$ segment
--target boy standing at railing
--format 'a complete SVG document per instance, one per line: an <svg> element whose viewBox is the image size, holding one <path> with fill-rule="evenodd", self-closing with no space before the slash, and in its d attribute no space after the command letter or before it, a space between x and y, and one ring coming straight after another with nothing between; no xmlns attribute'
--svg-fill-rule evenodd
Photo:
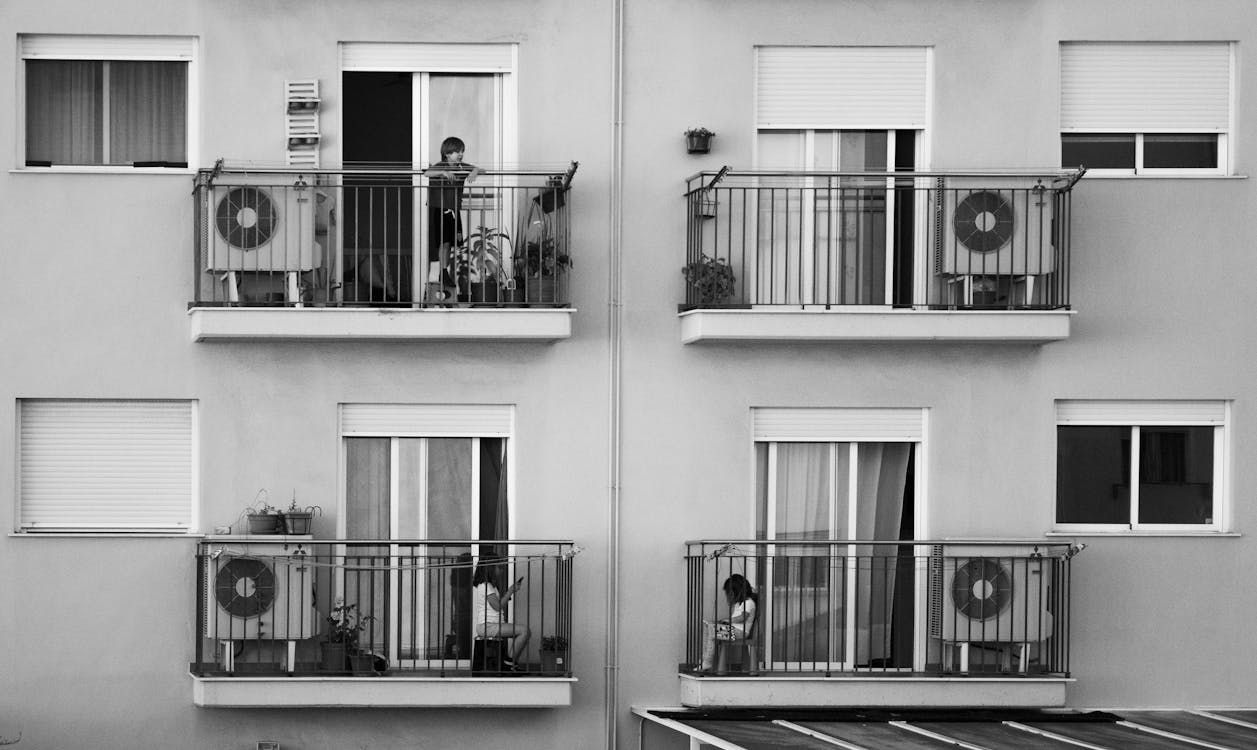
<svg viewBox="0 0 1257 750"><path fill-rule="evenodd" d="M428 271L425 301L452 300L457 285L450 266L450 249L462 243L462 194L464 183L472 182L479 173L479 167L463 162L466 146L459 137L448 137L441 143L441 160L424 171L429 177L428 206L429 233L428 254Z"/></svg>

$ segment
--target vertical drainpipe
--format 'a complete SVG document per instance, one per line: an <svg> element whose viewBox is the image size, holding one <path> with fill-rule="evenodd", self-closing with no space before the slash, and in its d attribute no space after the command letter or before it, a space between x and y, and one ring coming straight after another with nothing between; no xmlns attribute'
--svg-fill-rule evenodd
<svg viewBox="0 0 1257 750"><path fill-rule="evenodd" d="M605 591L606 599L606 626L604 684L604 729L607 750L615 750L617 744L619 668L619 626L618 587L620 576L620 503L622 438L621 425L622 325L621 321L623 197L624 0L611 0L611 147L608 238L609 243L608 292L608 418L609 468L606 548L607 555Z"/></svg>

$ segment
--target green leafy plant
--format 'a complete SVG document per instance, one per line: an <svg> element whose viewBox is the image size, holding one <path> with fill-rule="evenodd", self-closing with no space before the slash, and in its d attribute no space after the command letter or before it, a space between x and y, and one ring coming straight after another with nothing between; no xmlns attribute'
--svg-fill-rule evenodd
<svg viewBox="0 0 1257 750"><path fill-rule="evenodd" d="M681 269L688 285L696 291L699 304L723 304L734 294L736 278L726 259L713 257L703 254L698 261L691 262Z"/></svg>
<svg viewBox="0 0 1257 750"><path fill-rule="evenodd" d="M688 137L690 136L705 137L712 137L716 135L715 132L701 126L699 127L691 128L685 131L684 135Z"/></svg>
<svg viewBox="0 0 1257 750"><path fill-rule="evenodd" d="M351 652L357 651L361 634L375 618L371 615L361 615L357 610L357 604L345 604L339 597L326 619L329 624L327 639L329 643L341 643L345 645L347 650Z"/></svg>
<svg viewBox="0 0 1257 750"><path fill-rule="evenodd" d="M522 269L524 274L529 277L553 278L559 273L559 269L572 267L573 263L569 255L558 251L555 237L544 237L534 241L526 242L521 258L517 258L517 262L522 260Z"/></svg>
<svg viewBox="0 0 1257 750"><path fill-rule="evenodd" d="M455 278L476 282L500 278L503 273L503 247L509 244L509 237L505 232L481 226L478 231L468 236L457 249L452 259L455 267Z"/></svg>

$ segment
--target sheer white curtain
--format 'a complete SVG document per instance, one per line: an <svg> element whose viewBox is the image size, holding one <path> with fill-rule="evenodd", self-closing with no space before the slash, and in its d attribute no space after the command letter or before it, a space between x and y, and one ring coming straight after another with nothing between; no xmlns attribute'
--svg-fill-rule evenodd
<svg viewBox="0 0 1257 750"><path fill-rule="evenodd" d="M141 162L185 163L187 159L187 64L182 62L130 61L27 60L26 64L26 160L57 165L125 165Z"/></svg>
<svg viewBox="0 0 1257 750"><path fill-rule="evenodd" d="M135 162L186 162L187 64L172 62L131 62L115 61L110 63L110 164L131 164Z"/></svg>
<svg viewBox="0 0 1257 750"><path fill-rule="evenodd" d="M26 62L26 157L28 161L47 162L55 164L101 164L103 156L103 115L102 63L98 61L68 61L32 60Z"/></svg>

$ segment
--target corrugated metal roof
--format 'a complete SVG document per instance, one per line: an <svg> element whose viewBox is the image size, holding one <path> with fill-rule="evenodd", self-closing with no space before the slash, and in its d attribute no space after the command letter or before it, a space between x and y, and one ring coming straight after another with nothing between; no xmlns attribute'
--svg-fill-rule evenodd
<svg viewBox="0 0 1257 750"><path fill-rule="evenodd" d="M635 715L724 750L779 750L783 748L869 750L930 750L963 748L967 750L1067 750L1080 747L1096 750L1185 750L1192 748L1240 750L1257 747L1257 710L1122 710L1098 711L969 709L736 709L634 708Z"/></svg>

